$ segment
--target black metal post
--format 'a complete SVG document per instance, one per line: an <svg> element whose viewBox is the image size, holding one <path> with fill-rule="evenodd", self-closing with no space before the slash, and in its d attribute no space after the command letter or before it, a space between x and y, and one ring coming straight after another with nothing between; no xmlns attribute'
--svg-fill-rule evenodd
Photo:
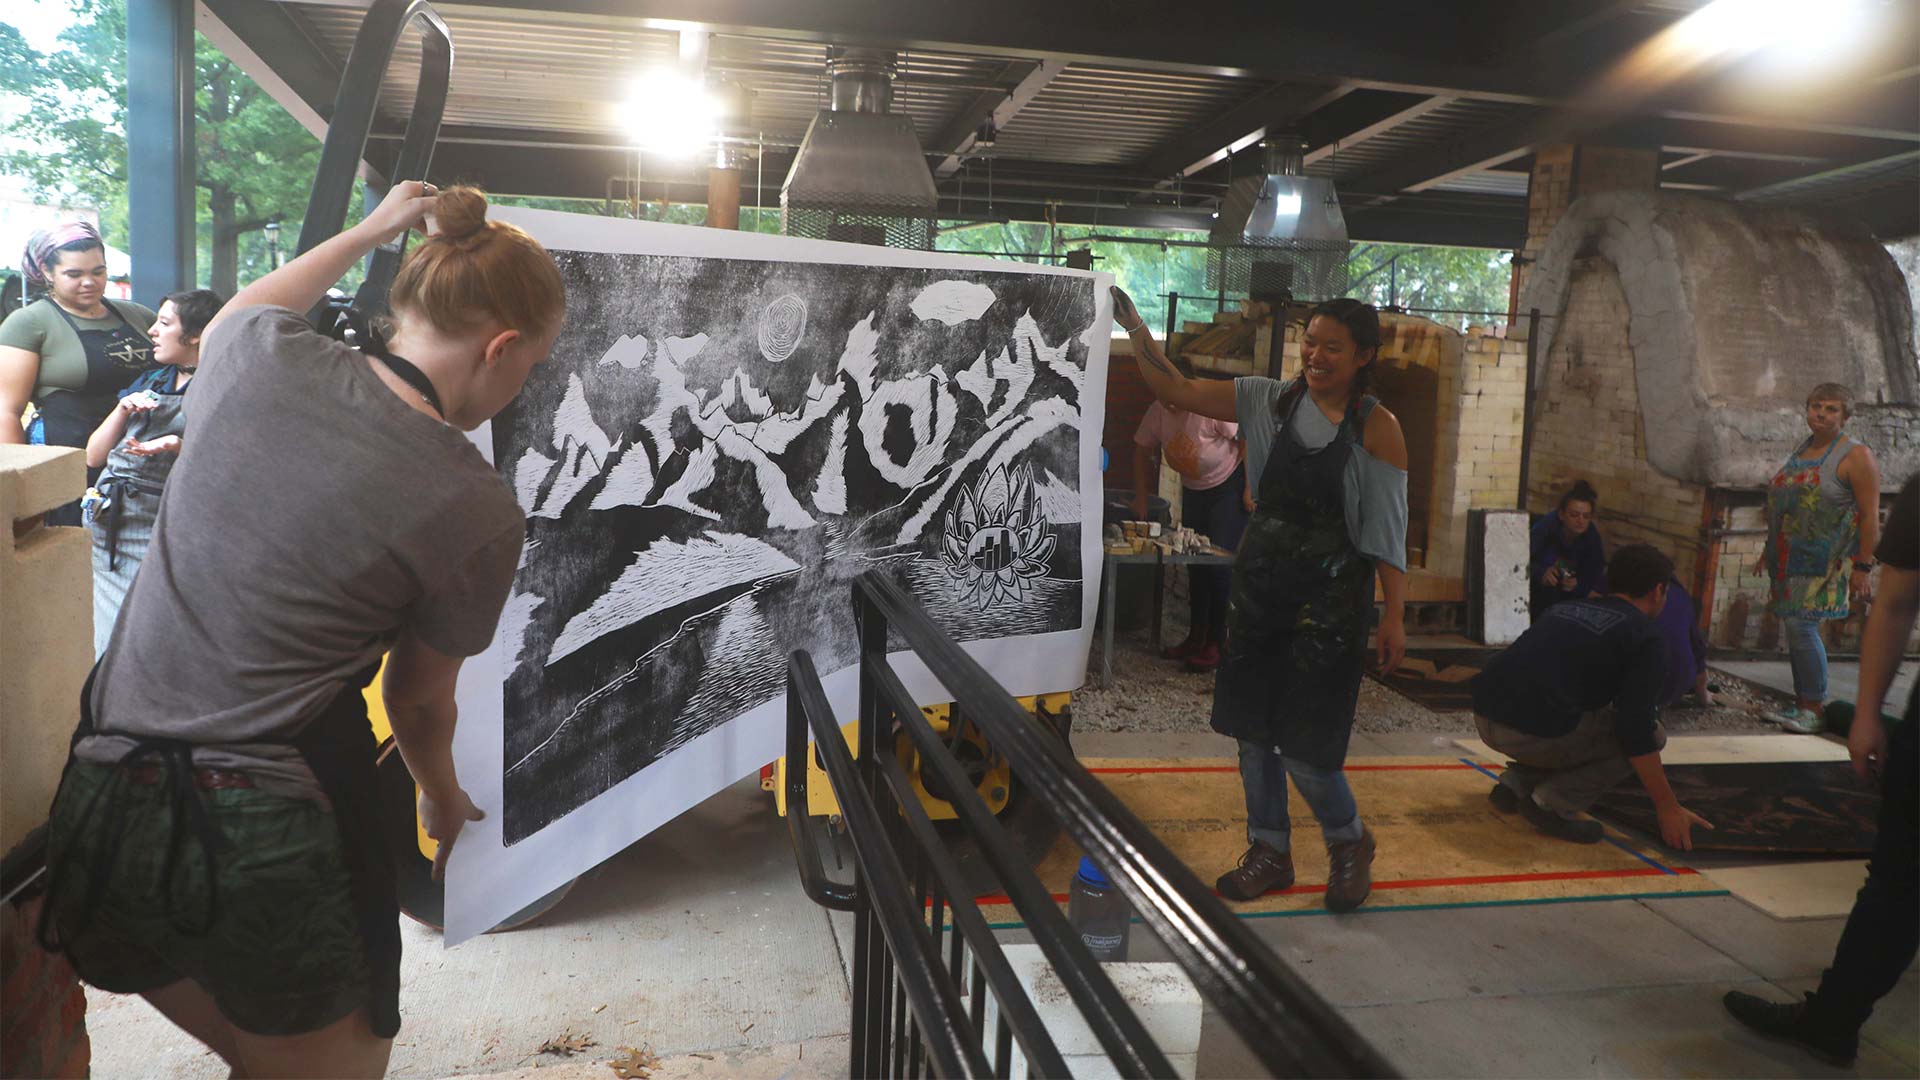
<svg viewBox="0 0 1920 1080"><path fill-rule="evenodd" d="M194 91L194 0L127 0L127 137L129 176L129 248L132 259L134 300L156 307L165 294L197 284L195 265L196 208L193 101Z"/></svg>
<svg viewBox="0 0 1920 1080"><path fill-rule="evenodd" d="M1529 310L1527 345L1527 366L1525 374L1518 482L1519 489L1516 498L1516 509L1527 511L1531 445L1533 436L1539 342L1538 338L1541 318L1541 311L1536 307Z"/></svg>
<svg viewBox="0 0 1920 1080"><path fill-rule="evenodd" d="M1171 338L1177 323L1177 315L1180 296L1177 292L1168 292L1167 297L1167 309L1166 328L1162 344L1170 356L1172 351Z"/></svg>
<svg viewBox="0 0 1920 1080"><path fill-rule="evenodd" d="M421 32L421 59L415 99L395 168L396 180L425 179L446 101L453 55L452 42L442 19L425 0L374 0L366 13L343 73L296 252L304 253L343 229L377 106L382 83L400 35L408 25L417 23ZM364 309L382 305L399 259L398 242L374 253L358 302Z"/></svg>

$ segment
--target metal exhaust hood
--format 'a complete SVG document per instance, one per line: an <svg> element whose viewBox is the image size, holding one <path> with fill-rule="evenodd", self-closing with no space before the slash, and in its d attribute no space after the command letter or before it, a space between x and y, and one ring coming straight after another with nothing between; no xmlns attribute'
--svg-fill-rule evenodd
<svg viewBox="0 0 1920 1080"><path fill-rule="evenodd" d="M789 234L909 247L930 247L932 221L938 210L937 189L909 117L888 112L894 68L892 53L849 49L828 59L832 106L815 114L782 188L783 230Z"/></svg>
<svg viewBox="0 0 1920 1080"><path fill-rule="evenodd" d="M1303 299L1322 299L1343 294L1346 287L1346 259L1351 247L1342 211L1331 180L1303 175L1304 142L1295 137L1262 142L1263 171L1231 182L1210 235L1209 287L1264 295L1284 293Z"/></svg>

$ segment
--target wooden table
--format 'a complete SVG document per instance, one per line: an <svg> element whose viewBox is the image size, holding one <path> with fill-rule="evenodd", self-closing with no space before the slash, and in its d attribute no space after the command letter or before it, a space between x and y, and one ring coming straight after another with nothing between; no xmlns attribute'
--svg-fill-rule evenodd
<svg viewBox="0 0 1920 1080"><path fill-rule="evenodd" d="M1138 553L1103 552L1103 595L1101 629L1103 650L1099 686L1103 689L1111 686L1114 627L1117 604L1117 567L1127 565L1151 565L1155 568L1152 604L1151 644L1155 652L1161 648L1165 568L1170 565L1232 566L1234 555L1218 547L1191 553L1174 553L1156 545L1147 551Z"/></svg>

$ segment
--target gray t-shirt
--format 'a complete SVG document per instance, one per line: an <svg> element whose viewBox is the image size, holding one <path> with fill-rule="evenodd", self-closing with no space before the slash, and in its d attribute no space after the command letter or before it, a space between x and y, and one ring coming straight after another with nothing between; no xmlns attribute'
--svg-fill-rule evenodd
<svg viewBox="0 0 1920 1080"><path fill-rule="evenodd" d="M1349 537L1364 556L1406 571L1407 472L1371 456L1357 438L1344 475L1345 515ZM1246 439L1248 479L1256 495L1278 431L1277 405L1290 382L1254 376L1235 379L1236 410L1242 438ZM1331 442L1339 428L1316 407L1309 407L1304 393L1297 399L1290 421L1302 445L1314 450Z"/></svg>
<svg viewBox="0 0 1920 1080"><path fill-rule="evenodd" d="M199 373L184 403L189 438L164 490L150 547L98 669L91 703L98 730L190 741L199 765L248 771L262 789L313 796L318 786L289 741L405 630L449 656L472 656L489 645L520 556L526 521L507 485L463 433L407 406L371 369L369 359L312 330L300 316L283 308L255 307L233 313L206 336ZM82 759L111 763L133 746L130 739L106 734L81 742Z"/></svg>

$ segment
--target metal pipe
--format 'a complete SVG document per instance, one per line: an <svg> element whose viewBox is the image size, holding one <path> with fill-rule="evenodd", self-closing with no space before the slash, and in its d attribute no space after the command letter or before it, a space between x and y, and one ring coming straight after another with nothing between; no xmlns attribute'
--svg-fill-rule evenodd
<svg viewBox="0 0 1920 1080"><path fill-rule="evenodd" d="M890 110L895 67L893 54L885 51L849 49L828 59L827 70L831 83L829 106L832 111L841 112L884 114Z"/></svg>
<svg viewBox="0 0 1920 1080"><path fill-rule="evenodd" d="M1536 389L1536 371L1538 352L1540 309L1532 308L1529 313L1529 322L1527 344L1527 368L1525 373L1518 481L1519 489L1516 499L1516 509L1527 511L1530 473L1530 452L1533 438Z"/></svg>

